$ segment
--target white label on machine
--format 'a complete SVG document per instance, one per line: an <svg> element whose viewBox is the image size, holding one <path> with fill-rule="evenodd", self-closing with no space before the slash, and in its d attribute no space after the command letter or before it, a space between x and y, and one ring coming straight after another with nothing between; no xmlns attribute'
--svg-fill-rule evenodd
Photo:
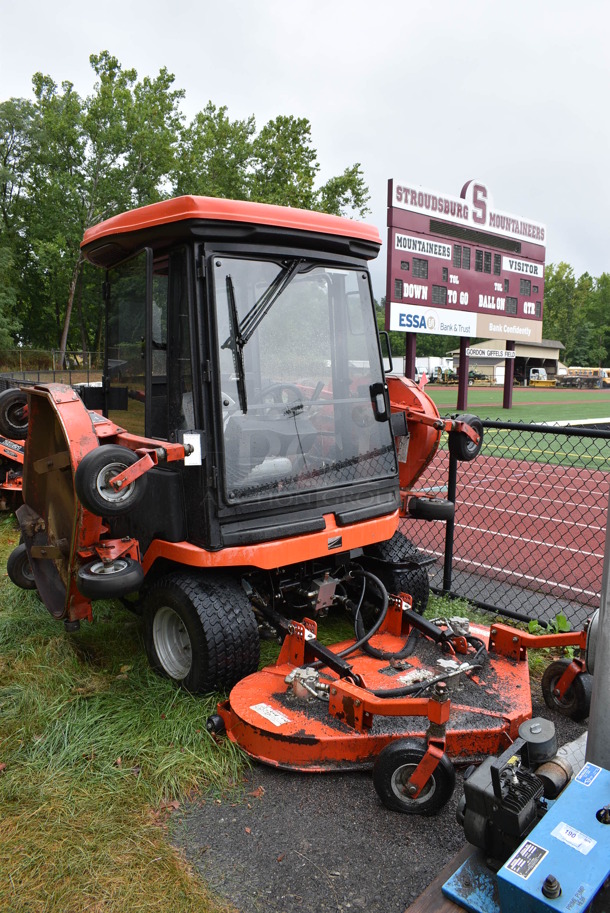
<svg viewBox="0 0 610 913"><path fill-rule="evenodd" d="M183 444L185 448L190 447L189 453L184 458L184 462L185 466L202 466L202 457L201 432L185 432L183 435Z"/></svg>
<svg viewBox="0 0 610 913"><path fill-rule="evenodd" d="M525 880L529 879L543 860L548 854L548 850L541 847L531 841L525 841L512 856L505 865L506 869Z"/></svg>
<svg viewBox="0 0 610 913"><path fill-rule="evenodd" d="M602 769L588 761L583 767L578 774L575 779L579 784L589 787L593 784L595 780L600 773Z"/></svg>
<svg viewBox="0 0 610 913"><path fill-rule="evenodd" d="M267 704L262 703L252 706L250 709L263 717L277 727L292 721L281 712Z"/></svg>
<svg viewBox="0 0 610 913"><path fill-rule="evenodd" d="M560 822L551 832L552 836L575 849L583 855L587 855L594 847L597 841L579 831L563 822Z"/></svg>

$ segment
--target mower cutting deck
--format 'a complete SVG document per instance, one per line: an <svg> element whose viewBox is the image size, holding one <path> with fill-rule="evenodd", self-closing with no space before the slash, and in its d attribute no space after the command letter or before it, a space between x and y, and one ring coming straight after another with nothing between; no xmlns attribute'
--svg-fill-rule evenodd
<svg viewBox="0 0 610 913"><path fill-rule="evenodd" d="M457 619L432 623L411 611L409 596L390 597L387 612L378 631L354 651L354 639L326 648L317 642L315 622L289 622L278 662L236 683L227 700L218 705L218 715L208 720L208 730L223 731L251 757L266 764L298 771L323 772L373 767L374 785L386 806L402 811L428 815L437 810L450 798L454 783L453 762L464 766L507 748L518 736L519 727L532 713L526 646L548 646L549 637L539 638L500 624L491 628ZM583 634L571 634L571 642L584 646Z"/></svg>

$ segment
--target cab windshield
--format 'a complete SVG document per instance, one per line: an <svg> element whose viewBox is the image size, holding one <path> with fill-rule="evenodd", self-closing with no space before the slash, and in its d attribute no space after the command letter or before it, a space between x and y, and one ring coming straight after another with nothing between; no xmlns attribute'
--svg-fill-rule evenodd
<svg viewBox="0 0 610 913"><path fill-rule="evenodd" d="M235 502L386 478L396 473L394 445L385 401L376 327L366 272L354 268L336 267L299 258L278 260L243 259L228 256L213 258L224 456L224 477L227 500Z"/></svg>

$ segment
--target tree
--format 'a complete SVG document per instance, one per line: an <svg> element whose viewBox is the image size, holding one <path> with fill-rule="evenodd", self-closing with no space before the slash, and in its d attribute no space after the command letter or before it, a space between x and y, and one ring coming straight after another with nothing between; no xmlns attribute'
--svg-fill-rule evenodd
<svg viewBox="0 0 610 913"><path fill-rule="evenodd" d="M253 116L241 121L230 121L225 107L216 108L210 100L202 112L197 113L191 123L183 131L177 160L175 180L175 191L178 195L189 194L236 199L247 199L249 194L249 175L252 165L252 140L255 133L255 122Z"/></svg>
<svg viewBox="0 0 610 913"><path fill-rule="evenodd" d="M589 291L583 306L583 310L588 318L592 329L591 336L591 365L601 367L605 365L610 351L610 274L604 272L599 278L590 284Z"/></svg>
<svg viewBox="0 0 610 913"><path fill-rule="evenodd" d="M258 201L309 209L313 208L316 196L314 184L319 167L316 153L311 144L311 129L308 119L289 116L280 116L265 125L253 141L252 150L252 166L254 170L250 180L250 198Z"/></svg>
<svg viewBox="0 0 610 913"><path fill-rule="evenodd" d="M15 336L20 328L20 323L14 315L16 308L16 293L11 278L11 271L13 263L12 256L8 249L0 247L0 349L11 348L14 344Z"/></svg>
<svg viewBox="0 0 610 913"><path fill-rule="evenodd" d="M564 356L570 364L570 347L573 342L576 316L575 312L576 282L572 267L563 261L556 265L550 263L546 267L543 324L543 338L558 340L566 346Z"/></svg>
<svg viewBox="0 0 610 913"><path fill-rule="evenodd" d="M53 339L63 357L67 348L74 301L79 301L81 342L88 345L98 323L96 315L88 315L82 297L76 295L83 263L79 245L86 228L115 212L161 199L163 184L168 182L176 169L174 159L181 119L177 106L184 93L172 89L173 76L162 68L156 78L138 81L136 70L123 70L116 58L105 51L89 58L98 79L91 96L82 101L68 81L59 88L50 77L37 72L33 79L35 102L32 110L38 138L37 154L33 155L28 176L25 215L27 246L23 259L28 341L45 346Z"/></svg>
<svg viewBox="0 0 610 913"><path fill-rule="evenodd" d="M339 214L364 214L369 197L358 163L317 187L319 166L308 120L282 114L257 131L254 116L232 122L225 107L217 107L211 102L185 126L179 107L184 92L174 89L174 77L163 67L155 77L139 79L135 69L125 69L107 50L89 57L96 79L92 94L82 99L68 80L59 85L49 76L37 72L33 78L33 101L15 98L0 104L0 244L4 290L1 305L13 312L6 323L26 346L58 347L63 357L68 347L92 349L100 342L99 274L85 275L80 245L85 229L110 216L172 195L192 193L254 200L316 209ZM22 328L14 318L18 311Z"/></svg>
<svg viewBox="0 0 610 913"><path fill-rule="evenodd" d="M15 264L20 260L19 251L23 249L23 240L25 225L23 215L23 201L27 184L33 143L33 105L24 99L11 99L0 104L0 346L10 347L15 342L14 336L22 325L16 315L18 308L19 274Z"/></svg>
<svg viewBox="0 0 610 913"><path fill-rule="evenodd" d="M355 163L354 165L345 169L342 175L331 178L321 187L316 196L316 207L322 211L338 215L343 215L352 212L363 218L369 211L368 203L370 196L362 174L360 163Z"/></svg>

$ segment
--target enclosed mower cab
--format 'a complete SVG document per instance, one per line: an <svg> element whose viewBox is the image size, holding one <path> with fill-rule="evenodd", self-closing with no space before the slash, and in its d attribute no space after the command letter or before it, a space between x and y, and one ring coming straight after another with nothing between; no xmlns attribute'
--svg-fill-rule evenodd
<svg viewBox="0 0 610 913"><path fill-rule="evenodd" d="M333 605L347 605L358 574L373 573L391 590L411 593L416 608L423 609L429 589L425 558L398 530L401 515L447 518L452 506L446 502L413 500L410 490L436 451L442 430L450 431L450 446L464 459L474 458L481 445L481 425L473 416L461 421L442 420L430 399L407 378L385 378L367 264L380 250L378 230L352 220L278 206L183 196L119 215L86 231L82 246L84 258L105 270L106 352L103 386L77 392L58 384L27 389L29 419L23 480L24 506L17 511L23 538L19 553L48 609L71 629L90 617L92 599L127 597L144 615L147 652L153 668L196 692L231 685L257 667L259 629L277 614L320 617Z"/></svg>

